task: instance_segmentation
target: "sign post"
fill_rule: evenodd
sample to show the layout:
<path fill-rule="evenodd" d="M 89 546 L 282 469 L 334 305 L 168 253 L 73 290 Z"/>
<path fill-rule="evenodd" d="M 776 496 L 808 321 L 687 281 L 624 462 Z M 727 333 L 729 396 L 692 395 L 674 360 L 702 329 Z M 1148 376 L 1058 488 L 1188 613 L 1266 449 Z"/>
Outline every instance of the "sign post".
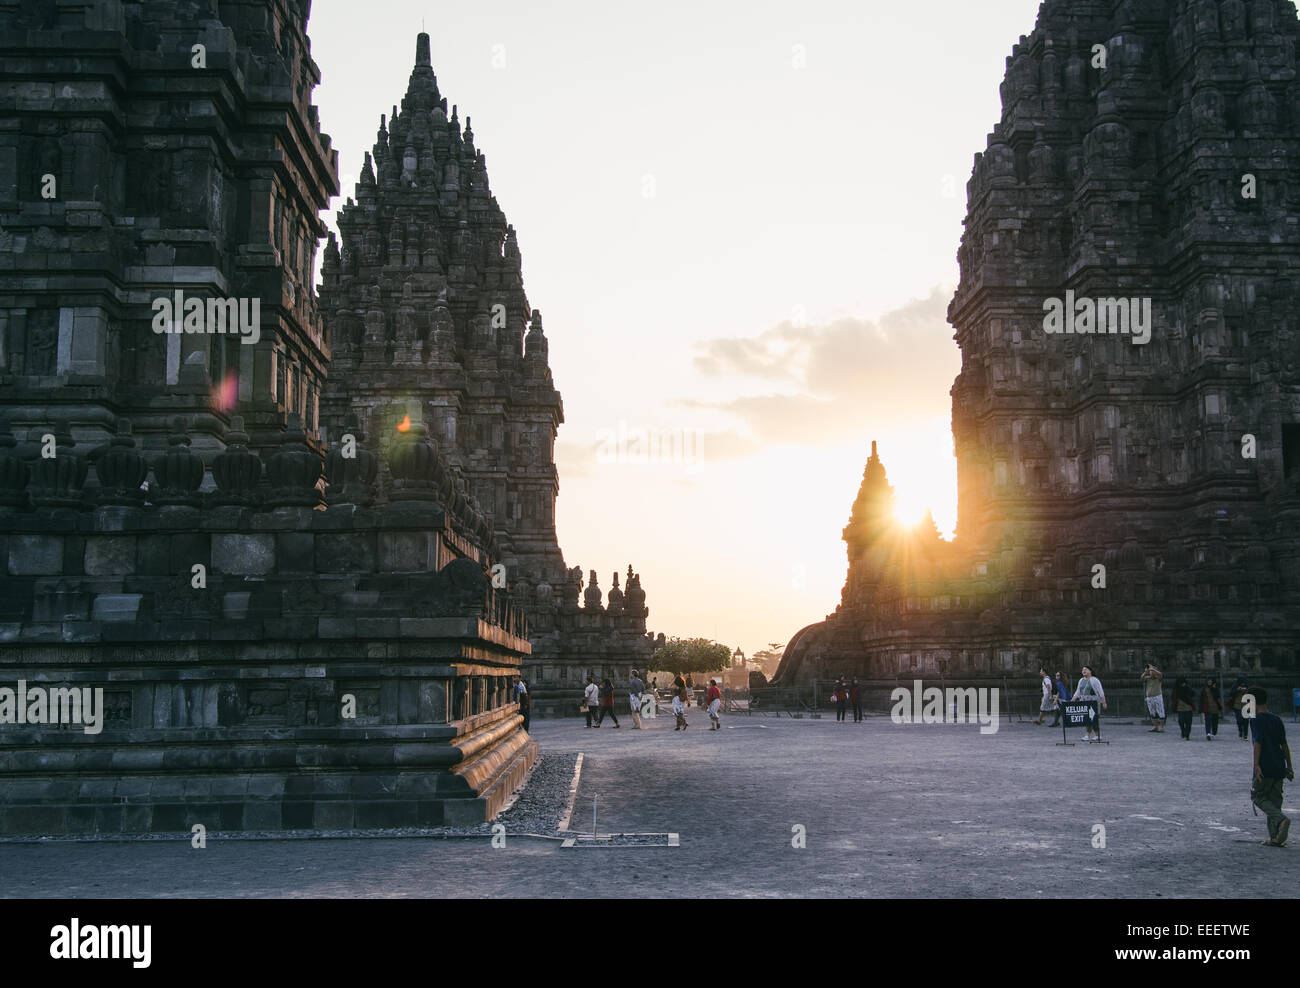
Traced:
<path fill-rule="evenodd" d="M 1085 700 L 1063 700 L 1060 703 L 1063 737 L 1063 741 L 1056 746 L 1074 746 L 1068 739 L 1068 730 L 1072 727 L 1092 728 L 1097 730 L 1098 736 L 1098 743 L 1109 743 L 1100 740 L 1100 731 L 1098 713 L 1098 703 L 1097 699 Z"/>

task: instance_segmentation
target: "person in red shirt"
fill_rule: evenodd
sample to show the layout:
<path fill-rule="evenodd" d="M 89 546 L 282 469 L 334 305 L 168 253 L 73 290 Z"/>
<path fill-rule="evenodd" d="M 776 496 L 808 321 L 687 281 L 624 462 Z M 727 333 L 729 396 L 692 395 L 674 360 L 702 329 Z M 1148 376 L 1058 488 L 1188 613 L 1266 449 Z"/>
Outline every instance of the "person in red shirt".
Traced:
<path fill-rule="evenodd" d="M 844 721 L 847 714 L 848 700 L 848 690 L 844 680 L 840 677 L 835 684 L 833 695 L 836 706 L 836 723 Z"/>
<path fill-rule="evenodd" d="M 722 695 L 716 680 L 710 679 L 707 691 L 707 712 L 712 722 L 710 730 L 720 730 L 720 722 L 718 714 L 722 700 Z"/>

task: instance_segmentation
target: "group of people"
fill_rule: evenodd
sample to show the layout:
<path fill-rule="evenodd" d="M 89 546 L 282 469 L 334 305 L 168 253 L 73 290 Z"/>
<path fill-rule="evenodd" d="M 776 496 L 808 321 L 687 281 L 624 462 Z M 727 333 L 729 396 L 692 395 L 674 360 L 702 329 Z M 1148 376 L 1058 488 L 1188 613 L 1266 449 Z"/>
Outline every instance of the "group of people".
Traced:
<path fill-rule="evenodd" d="M 1197 695 L 1186 677 L 1177 678 L 1173 693 L 1174 710 L 1177 715 L 1182 740 L 1190 740 L 1195 714 L 1198 710 L 1202 715 L 1207 741 L 1216 739 L 1224 705 L 1223 699 L 1217 677 L 1209 676 Z M 1146 705 L 1153 724 L 1150 733 L 1164 733 L 1167 717 L 1163 694 L 1163 675 L 1159 669 L 1148 662 L 1141 677 L 1146 687 Z M 1228 709 L 1234 713 L 1239 740 L 1247 740 L 1250 735 L 1249 719 L 1244 715 L 1245 697 L 1253 692 L 1244 676 L 1239 676 L 1227 700 Z"/>
<path fill-rule="evenodd" d="M 593 677 L 588 675 L 580 708 L 586 713 L 586 727 L 599 729 L 606 717 L 612 718 L 615 729 L 620 727 L 614 708 L 615 688 L 611 679 L 607 677 L 598 685 Z M 657 680 L 648 689 L 638 671 L 633 669 L 628 684 L 628 697 L 634 729 L 644 729 L 641 717 L 643 702 L 647 695 L 653 695 L 657 689 Z M 676 721 L 675 731 L 688 728 L 685 714 L 694 688 L 690 677 L 677 674 L 672 683 L 672 706 Z M 708 686 L 706 704 L 711 723 L 710 731 L 721 728 L 719 715 L 722 699 L 721 690 L 717 681 L 711 679 Z"/>
<path fill-rule="evenodd" d="M 1081 669 L 1081 677 L 1073 692 L 1061 671 L 1056 671 L 1054 681 L 1044 668 L 1040 668 L 1039 675 L 1041 681 L 1042 697 L 1038 718 L 1033 723 L 1043 725 L 1045 713 L 1055 713 L 1055 718 L 1050 727 L 1060 726 L 1061 703 L 1073 700 L 1094 700 L 1098 702 L 1093 721 L 1085 727 L 1084 741 L 1100 740 L 1100 712 L 1108 707 L 1101 681 L 1087 665 Z"/>
<path fill-rule="evenodd" d="M 845 721 L 849 706 L 852 706 L 854 722 L 861 722 L 863 718 L 861 699 L 861 691 L 857 677 L 852 678 L 851 682 L 846 683 L 842 676 L 837 681 L 831 696 L 831 702 L 836 706 L 836 723 Z"/>
<path fill-rule="evenodd" d="M 1085 666 L 1077 686 L 1072 693 L 1062 673 L 1057 670 L 1054 681 L 1044 668 L 1039 669 L 1042 697 L 1038 718 L 1033 723 L 1042 725 L 1046 714 L 1055 713 L 1051 727 L 1060 726 L 1060 702 L 1072 700 L 1098 700 L 1096 720 L 1085 731 L 1084 740 L 1099 739 L 1100 711 L 1108 706 L 1100 680 Z M 1217 678 L 1209 676 L 1197 696 L 1186 677 L 1179 677 L 1174 688 L 1173 700 L 1183 741 L 1190 739 L 1196 711 L 1202 713 L 1207 741 L 1216 738 L 1224 705 Z M 1167 719 L 1163 690 L 1163 673 L 1149 662 L 1140 677 L 1145 686 L 1145 701 L 1153 726 L 1150 733 L 1163 733 Z M 1239 739 L 1249 738 L 1249 723 L 1242 711 L 1245 695 L 1251 691 L 1243 675 L 1238 679 L 1226 705 L 1234 712 Z"/>
<path fill-rule="evenodd" d="M 1227 707 L 1234 713 L 1239 739 L 1253 738 L 1252 802 L 1267 816 L 1268 839 L 1263 842 L 1266 846 L 1284 846 L 1289 836 L 1290 820 L 1282 813 L 1284 781 L 1294 780 L 1294 769 L 1282 719 L 1268 710 L 1266 689 L 1249 687 L 1245 676 L 1239 676 L 1227 700 Z M 1216 738 L 1224 704 L 1218 680 L 1210 675 L 1197 695 L 1186 677 L 1179 677 L 1172 692 L 1182 740 L 1190 740 L 1195 713 L 1199 710 L 1203 717 L 1207 742 Z M 1085 740 L 1099 739 L 1100 711 L 1106 707 L 1105 695 L 1099 679 L 1085 665 L 1079 684 L 1072 694 L 1061 672 L 1056 672 L 1054 680 L 1040 667 L 1042 699 L 1036 724 L 1043 724 L 1045 713 L 1056 711 L 1056 718 L 1051 726 L 1059 726 L 1062 702 L 1069 700 L 1098 700 L 1097 717 L 1086 727 Z M 1145 688 L 1145 703 L 1153 725 L 1149 732 L 1163 734 L 1167 718 L 1163 692 L 1163 673 L 1148 662 L 1140 676 Z M 1254 708 L 1253 717 L 1246 716 L 1251 703 Z"/>

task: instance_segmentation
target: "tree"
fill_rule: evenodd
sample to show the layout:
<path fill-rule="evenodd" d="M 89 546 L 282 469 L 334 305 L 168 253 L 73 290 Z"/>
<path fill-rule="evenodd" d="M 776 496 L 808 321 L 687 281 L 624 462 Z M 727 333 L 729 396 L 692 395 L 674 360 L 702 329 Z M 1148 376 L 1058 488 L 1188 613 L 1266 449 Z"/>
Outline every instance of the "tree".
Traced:
<path fill-rule="evenodd" d="M 653 669 L 676 674 L 722 671 L 731 667 L 731 650 L 725 645 L 701 638 L 685 639 L 674 638 L 663 646 L 657 648 L 652 655 L 650 664 Z"/>
<path fill-rule="evenodd" d="M 768 676 L 772 675 L 778 666 L 781 658 L 781 649 L 784 647 L 777 643 L 773 648 L 759 650 L 749 657 L 749 665 Z"/>

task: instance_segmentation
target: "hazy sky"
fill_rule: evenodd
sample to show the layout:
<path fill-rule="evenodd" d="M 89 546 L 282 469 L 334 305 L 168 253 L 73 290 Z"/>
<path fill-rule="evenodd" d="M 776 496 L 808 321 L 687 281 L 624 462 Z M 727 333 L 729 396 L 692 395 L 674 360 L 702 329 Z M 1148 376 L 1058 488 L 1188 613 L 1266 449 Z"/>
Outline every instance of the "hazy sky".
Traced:
<path fill-rule="evenodd" d="M 630 561 L 642 576 L 653 631 L 711 638 L 751 651 L 781 641 L 835 609 L 847 567 L 842 533 L 874 438 L 903 507 L 917 514 L 929 506 L 946 535 L 956 523 L 949 390 L 961 359 L 944 314 L 957 278 L 956 257 L 972 160 L 1000 115 L 998 89 L 1013 42 L 1033 29 L 1038 0 L 944 0 L 923 4 L 854 0 L 666 0 L 646 6 L 595 0 L 500 0 L 493 4 L 424 4 L 406 0 L 317 0 L 307 29 L 324 79 L 314 98 L 338 153 L 346 198 L 380 120 L 405 92 L 419 30 L 428 31 L 440 90 L 472 123 L 497 200 L 518 232 L 529 301 L 544 314 L 552 368 L 567 414 L 557 440 L 559 537 L 568 565 L 598 570 L 602 590 Z M 631 462 L 638 431 L 683 439 L 655 462 Z"/>

